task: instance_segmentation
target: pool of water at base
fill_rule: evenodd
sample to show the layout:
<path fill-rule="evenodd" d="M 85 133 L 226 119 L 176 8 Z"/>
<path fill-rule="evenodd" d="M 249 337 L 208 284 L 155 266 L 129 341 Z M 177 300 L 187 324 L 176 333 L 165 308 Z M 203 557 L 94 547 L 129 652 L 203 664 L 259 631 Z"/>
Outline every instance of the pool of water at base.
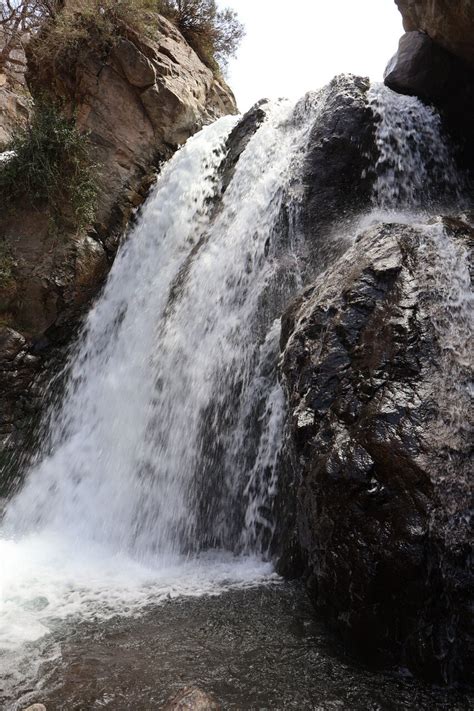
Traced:
<path fill-rule="evenodd" d="M 11 711 L 20 710 L 37 701 L 45 704 L 47 711 L 91 711 L 102 709 L 117 711 L 149 711 L 159 709 L 182 687 L 194 685 L 216 696 L 223 709 L 255 710 L 372 711 L 436 711 L 440 710 L 463 711 L 474 708 L 474 698 L 460 691 L 434 688 L 400 675 L 370 671 L 349 660 L 314 617 L 314 613 L 300 585 L 282 583 L 230 591 L 220 595 L 171 600 L 146 610 L 137 617 L 117 617 L 104 622 L 62 623 L 54 633 L 41 641 L 43 658 L 36 680 L 13 701 L 0 706 Z"/>

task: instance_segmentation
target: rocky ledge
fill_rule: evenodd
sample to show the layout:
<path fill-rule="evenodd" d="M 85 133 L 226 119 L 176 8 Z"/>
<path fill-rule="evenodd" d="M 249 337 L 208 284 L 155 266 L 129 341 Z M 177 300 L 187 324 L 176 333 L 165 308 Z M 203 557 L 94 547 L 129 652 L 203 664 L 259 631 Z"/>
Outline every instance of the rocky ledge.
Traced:
<path fill-rule="evenodd" d="M 473 586 L 470 505 L 473 491 L 469 463 L 469 428 L 473 421 L 468 392 L 470 360 L 468 352 L 469 255 L 474 235 L 472 227 L 463 220 L 441 219 L 425 225 L 380 224 L 361 234 L 350 249 L 293 304 L 282 320 L 282 376 L 290 408 L 290 430 L 285 453 L 286 491 L 297 491 L 296 534 L 310 594 L 320 614 L 369 660 L 404 666 L 428 679 L 448 682 L 468 678 L 474 668 L 472 597 Z M 288 571 L 291 561 L 283 559 L 280 566 Z"/>

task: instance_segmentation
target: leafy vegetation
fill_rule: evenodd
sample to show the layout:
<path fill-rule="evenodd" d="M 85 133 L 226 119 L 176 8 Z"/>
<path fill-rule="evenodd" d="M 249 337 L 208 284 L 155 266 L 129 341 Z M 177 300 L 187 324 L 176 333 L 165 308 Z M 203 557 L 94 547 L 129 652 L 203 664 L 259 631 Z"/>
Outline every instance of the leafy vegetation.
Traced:
<path fill-rule="evenodd" d="M 35 205 L 48 205 L 53 221 L 59 223 L 65 214 L 64 206 L 67 205 L 72 220 L 78 228 L 84 227 L 92 221 L 94 217 L 97 196 L 96 169 L 89 157 L 87 136 L 79 132 L 72 121 L 67 120 L 56 107 L 45 102 L 38 102 L 32 120 L 25 129 L 20 130 L 13 138 L 7 148 L 13 152 L 11 158 L 0 163 L 0 193 L 3 204 L 10 204 L 20 196 Z"/>
<path fill-rule="evenodd" d="M 229 8 L 219 10 L 215 0 L 162 0 L 159 4 L 161 12 L 170 18 L 177 26 L 185 38 L 204 62 L 213 69 L 225 67 L 229 58 L 234 55 L 244 35 L 244 28 L 238 19 L 236 12 Z"/>

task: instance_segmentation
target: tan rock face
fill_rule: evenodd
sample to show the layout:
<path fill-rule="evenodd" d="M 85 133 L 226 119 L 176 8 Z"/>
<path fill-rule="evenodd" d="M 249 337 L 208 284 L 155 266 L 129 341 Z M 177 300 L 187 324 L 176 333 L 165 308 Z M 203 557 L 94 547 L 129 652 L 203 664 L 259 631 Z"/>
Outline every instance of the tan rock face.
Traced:
<path fill-rule="evenodd" d="M 64 98 L 71 114 L 75 111 L 80 129 L 89 132 L 94 148 L 94 156 L 101 169 L 102 188 L 98 221 L 106 224 L 110 210 L 123 190 L 135 186 L 137 179 L 149 170 L 152 163 L 170 156 L 174 150 L 204 125 L 223 115 L 236 112 L 235 100 L 229 88 L 215 77 L 186 42 L 174 25 L 164 18 L 159 18 L 157 29 L 153 40 L 140 36 L 128 27 L 123 29 L 123 37 L 104 55 L 103 48 L 86 45 L 79 51 L 75 67 L 65 67 L 59 61 L 52 72 L 50 67 L 35 66 L 34 56 L 30 56 L 30 68 L 27 76 L 35 91 L 46 91 Z"/>
<path fill-rule="evenodd" d="M 470 0 L 395 0 L 403 17 L 405 31 L 420 30 L 425 32 L 435 41 L 450 52 L 474 66 L 474 3 Z"/>

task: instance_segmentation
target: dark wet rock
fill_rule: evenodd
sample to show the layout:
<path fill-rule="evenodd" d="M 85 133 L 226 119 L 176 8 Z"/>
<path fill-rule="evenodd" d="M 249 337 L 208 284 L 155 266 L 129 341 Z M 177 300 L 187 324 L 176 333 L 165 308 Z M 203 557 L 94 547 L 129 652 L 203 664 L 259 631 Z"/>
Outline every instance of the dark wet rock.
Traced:
<path fill-rule="evenodd" d="M 265 109 L 266 99 L 259 102 L 246 113 L 230 134 L 227 142 L 225 159 L 221 168 L 222 179 L 221 183 L 222 187 L 222 192 L 225 192 L 232 179 L 235 169 L 240 158 L 252 137 L 265 120 Z"/>
<path fill-rule="evenodd" d="M 0 360 L 9 361 L 13 360 L 24 347 L 26 342 L 24 337 L 19 333 L 10 328 L 4 326 L 0 326 Z"/>
<path fill-rule="evenodd" d="M 374 117 L 367 100 L 370 80 L 350 75 L 341 75 L 332 80 L 324 92 L 322 111 L 318 116 L 310 135 L 307 156 L 305 162 L 303 180 L 305 188 L 304 211 L 304 229 L 308 244 L 318 251 L 318 263 L 321 258 L 321 253 L 328 244 L 324 237 L 331 226 L 346 223 L 369 206 L 372 194 L 376 150 L 374 138 L 375 130 Z"/>
<path fill-rule="evenodd" d="M 164 706 L 164 711 L 220 711 L 221 708 L 213 696 L 196 687 L 187 687 L 178 693 Z"/>
<path fill-rule="evenodd" d="M 357 650 L 374 662 L 401 664 L 431 680 L 467 680 L 474 667 L 472 536 L 470 507 L 473 499 L 469 438 L 472 416 L 467 393 L 470 366 L 466 342 L 445 344 L 443 333 L 449 333 L 450 323 L 462 318 L 443 290 L 443 273 L 452 288 L 458 275 L 449 272 L 449 261 L 457 249 L 462 268 L 474 232 L 463 220 L 445 220 L 445 242 L 435 241 L 436 227 L 422 229 L 394 224 L 376 226 L 360 236 L 355 244 L 292 305 L 283 318 L 282 371 L 290 408 L 290 431 L 286 449 L 286 478 L 297 492 L 296 523 L 310 594 L 321 615 Z M 283 555 L 281 570 L 292 567 Z M 285 487 L 286 506 L 292 490 Z M 461 321 L 454 328 L 463 331 Z"/>

